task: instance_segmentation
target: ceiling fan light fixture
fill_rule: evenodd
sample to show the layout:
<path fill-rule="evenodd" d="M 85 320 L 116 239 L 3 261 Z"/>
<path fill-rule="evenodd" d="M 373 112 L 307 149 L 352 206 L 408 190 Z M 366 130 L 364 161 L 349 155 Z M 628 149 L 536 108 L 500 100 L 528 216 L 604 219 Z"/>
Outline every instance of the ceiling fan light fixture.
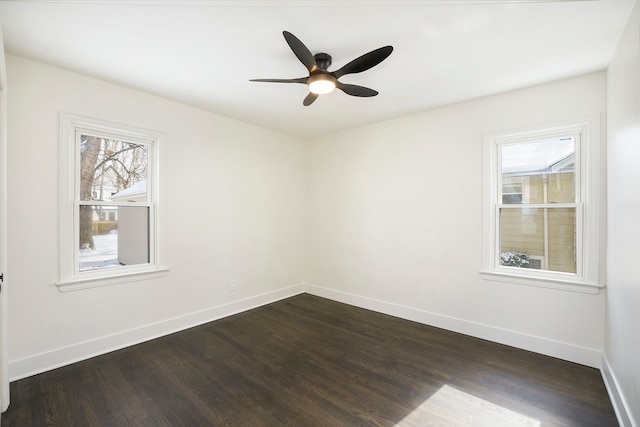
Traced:
<path fill-rule="evenodd" d="M 331 93 L 336 87 L 336 81 L 334 77 L 329 74 L 316 74 L 309 77 L 307 82 L 310 92 L 311 92 L 317 95 L 321 95 Z"/>

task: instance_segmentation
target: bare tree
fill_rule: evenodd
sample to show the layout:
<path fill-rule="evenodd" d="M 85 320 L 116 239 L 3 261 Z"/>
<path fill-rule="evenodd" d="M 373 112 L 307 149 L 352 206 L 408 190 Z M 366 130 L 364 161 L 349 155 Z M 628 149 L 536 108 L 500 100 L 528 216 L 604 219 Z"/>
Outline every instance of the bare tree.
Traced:
<path fill-rule="evenodd" d="M 105 189 L 115 192 L 123 190 L 140 181 L 146 179 L 147 167 L 147 162 L 146 151 L 143 146 L 115 140 L 104 140 L 102 154 L 95 167 L 96 180 L 99 178 L 101 195 Z"/>
<path fill-rule="evenodd" d="M 81 148 L 80 175 L 80 200 L 92 200 L 92 192 L 95 173 L 95 166 L 99 156 L 101 145 L 101 138 L 93 136 L 83 136 Z M 80 206 L 79 219 L 80 226 L 79 239 L 79 248 L 88 247 L 95 249 L 92 228 L 92 217 L 93 211 L 91 206 Z"/>

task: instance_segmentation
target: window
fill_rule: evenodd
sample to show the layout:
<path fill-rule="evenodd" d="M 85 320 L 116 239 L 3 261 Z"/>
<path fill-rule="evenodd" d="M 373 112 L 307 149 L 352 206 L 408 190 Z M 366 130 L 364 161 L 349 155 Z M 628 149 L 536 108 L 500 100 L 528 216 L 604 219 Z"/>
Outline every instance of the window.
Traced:
<path fill-rule="evenodd" d="M 522 177 L 504 177 L 502 181 L 502 204 L 513 203 L 522 203 L 524 199 L 523 190 L 524 187 L 529 188 L 524 182 Z"/>
<path fill-rule="evenodd" d="M 61 229 L 60 272 L 59 288 L 64 291 L 124 282 L 141 279 L 167 270 L 160 267 L 159 205 L 160 185 L 158 160 L 161 143 L 161 134 L 61 113 L 60 162 Z"/>
<path fill-rule="evenodd" d="M 538 130 L 489 135 L 485 137 L 486 163 L 485 196 L 486 205 L 485 248 L 483 274 L 484 278 L 523 284 L 577 290 L 596 293 L 599 287 L 602 264 L 600 256 L 601 223 L 602 207 L 599 200 L 602 175 L 597 120 L 591 119 L 572 124 L 553 126 Z"/>

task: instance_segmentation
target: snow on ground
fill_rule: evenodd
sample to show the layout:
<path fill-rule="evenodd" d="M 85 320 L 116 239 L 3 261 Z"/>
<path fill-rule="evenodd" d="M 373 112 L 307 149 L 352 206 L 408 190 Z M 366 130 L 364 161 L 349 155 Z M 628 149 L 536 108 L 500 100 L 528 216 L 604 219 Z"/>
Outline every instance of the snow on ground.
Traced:
<path fill-rule="evenodd" d="M 92 250 L 88 248 L 80 249 L 79 254 L 79 267 L 80 271 L 83 271 L 102 268 L 120 266 L 118 259 L 118 233 L 111 233 L 109 234 L 93 236 L 95 248 Z"/>

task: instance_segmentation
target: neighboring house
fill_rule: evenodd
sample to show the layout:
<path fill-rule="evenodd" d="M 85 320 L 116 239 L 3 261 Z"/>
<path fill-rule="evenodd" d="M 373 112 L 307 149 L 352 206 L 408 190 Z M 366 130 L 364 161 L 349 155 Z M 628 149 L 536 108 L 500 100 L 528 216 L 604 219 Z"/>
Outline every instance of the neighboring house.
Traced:
<path fill-rule="evenodd" d="M 149 262 L 149 206 L 117 206 L 118 260 L 121 265 L 127 265 L 144 264 Z M 147 198 L 147 181 L 143 180 L 111 196 L 111 200 L 115 202 L 146 202 Z"/>
<path fill-rule="evenodd" d="M 147 199 L 147 182 L 145 179 L 134 184 L 129 187 L 118 192 L 110 196 L 111 201 L 120 202 L 126 201 L 145 202 Z"/>
<path fill-rule="evenodd" d="M 93 218 L 92 227 L 93 235 L 98 235 L 107 234 L 113 232 L 117 227 L 118 214 L 117 209 L 109 206 L 94 206 L 93 209 L 92 220 Z"/>
<path fill-rule="evenodd" d="M 93 222 L 92 227 L 94 235 L 100 235 L 114 232 L 118 230 L 119 210 L 117 207 L 100 205 L 93 207 Z M 127 202 L 138 201 L 146 202 L 146 190 L 147 184 L 145 179 L 127 188 L 109 196 L 107 192 L 101 195 L 99 191 L 93 191 L 97 195 L 95 200 L 108 200 L 118 202 L 123 201 Z"/>

